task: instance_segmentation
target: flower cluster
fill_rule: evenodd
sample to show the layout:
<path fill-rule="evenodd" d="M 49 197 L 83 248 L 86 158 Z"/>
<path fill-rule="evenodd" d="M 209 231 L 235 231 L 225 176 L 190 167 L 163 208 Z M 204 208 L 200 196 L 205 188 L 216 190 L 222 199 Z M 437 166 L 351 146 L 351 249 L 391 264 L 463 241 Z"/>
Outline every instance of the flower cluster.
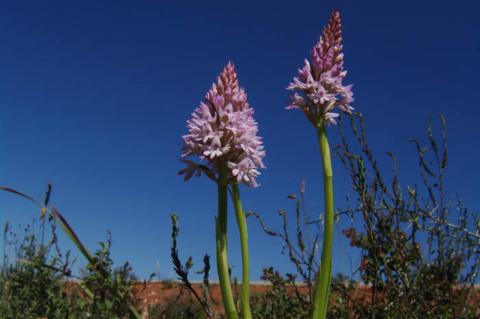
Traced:
<path fill-rule="evenodd" d="M 337 107 L 342 111 L 350 113 L 353 109 L 350 105 L 353 101 L 352 85 L 343 86 L 342 81 L 348 72 L 344 70 L 342 47 L 341 19 L 339 11 L 334 11 L 331 15 L 329 23 L 325 28 L 320 39 L 312 51 L 311 56 L 311 62 L 305 59 L 305 66 L 299 70 L 299 74 L 288 87 L 289 90 L 299 91 L 299 93 L 294 93 L 291 104 L 286 108 L 293 109 L 302 109 L 310 120 L 315 124 L 325 120 L 327 124 L 336 124 L 337 113 L 331 112 Z"/>
<path fill-rule="evenodd" d="M 239 85 L 236 72 L 233 63 L 228 63 L 206 95 L 204 99 L 192 114 L 192 118 L 187 123 L 189 134 L 183 136 L 183 148 L 182 161 L 186 163 L 187 167 L 178 173 L 185 175 L 185 180 L 190 179 L 193 175 L 198 176 L 203 172 L 211 178 L 217 180 L 220 169 L 228 172 L 227 178 L 229 182 L 234 181 L 253 187 L 257 186 L 256 177 L 260 174 L 258 168 L 265 168 L 262 160 L 265 155 L 262 140 L 257 134 L 258 130 L 257 122 L 253 118 L 253 109 L 248 105 L 246 92 Z M 192 156 L 206 162 L 206 166 L 188 159 Z"/>

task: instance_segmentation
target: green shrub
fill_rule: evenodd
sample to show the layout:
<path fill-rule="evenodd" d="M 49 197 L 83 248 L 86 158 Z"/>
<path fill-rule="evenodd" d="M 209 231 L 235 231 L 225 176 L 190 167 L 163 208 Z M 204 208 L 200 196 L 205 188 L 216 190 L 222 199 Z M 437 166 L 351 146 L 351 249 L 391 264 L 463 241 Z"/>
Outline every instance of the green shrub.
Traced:
<path fill-rule="evenodd" d="M 9 229 L 7 224 L 4 235 L 4 242 L 9 244 L 15 252 L 13 263 L 8 263 L 8 255 L 4 251 L 4 263 L 0 277 L 0 313 L 2 318 L 8 319 L 12 318 L 35 319 L 43 317 L 53 319 L 80 318 L 82 313 L 80 308 L 73 298 L 66 293 L 64 287 L 66 276 L 70 272 L 69 268 L 68 253 L 64 259 L 56 247 L 56 236 L 52 236 L 51 240 L 45 245 L 40 242 L 31 227 L 26 227 L 24 237 L 20 241 Z"/>

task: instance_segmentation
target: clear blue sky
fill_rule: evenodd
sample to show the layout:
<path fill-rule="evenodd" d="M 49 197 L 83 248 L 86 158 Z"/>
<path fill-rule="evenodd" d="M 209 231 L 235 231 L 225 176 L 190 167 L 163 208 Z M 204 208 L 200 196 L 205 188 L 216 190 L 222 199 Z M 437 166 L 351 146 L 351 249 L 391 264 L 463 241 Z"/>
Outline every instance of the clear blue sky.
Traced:
<path fill-rule="evenodd" d="M 117 264 L 129 259 L 138 275 L 145 277 L 153 271 L 158 260 L 163 277 L 171 275 L 169 213 L 178 212 L 181 221 L 180 247 L 182 256 L 193 255 L 199 268 L 203 253 L 214 254 L 215 185 L 203 178 L 184 183 L 176 174 L 183 166 L 178 160 L 186 121 L 226 62 L 232 59 L 236 64 L 241 85 L 246 89 L 266 146 L 268 168 L 258 180 L 263 185 L 256 189 L 242 189 L 245 208 L 257 210 L 274 228 L 279 226 L 276 212 L 279 208 L 294 209 L 286 195 L 296 191 L 301 178 L 306 178 L 308 205 L 312 215 L 318 214 L 322 208 L 320 160 L 314 132 L 301 113 L 284 110 L 290 95 L 285 89 L 316 41 L 333 8 L 339 8 L 343 15 L 345 59 L 349 74 L 346 82 L 354 84 L 355 101 L 353 106 L 366 116 L 370 140 L 380 160 L 388 161 L 383 151 L 392 150 L 398 154 L 402 184 L 413 183 L 417 165 L 414 148 L 407 140 L 413 136 L 423 136 L 429 112 L 444 112 L 448 122 L 450 165 L 447 179 L 449 192 L 461 194 L 467 207 L 478 210 L 479 149 L 480 2 L 476 1 L 405 1 L 254 1 L 84 1 L 73 4 L 62 1 L 3 1 L 0 7 L 0 183 L 42 198 L 47 182 L 53 182 L 54 190 L 52 201 L 69 220 L 90 249 L 105 238 L 107 229 L 113 232 L 113 256 Z M 249 220 L 252 278 L 258 279 L 262 267 L 273 264 L 283 271 L 292 270 L 277 240 L 266 236 L 255 221 Z M 11 195 L 0 193 L 0 222 L 27 223 L 38 213 L 34 207 Z M 355 267 L 359 259 L 344 240 L 337 240 L 334 269 L 350 273 L 350 255 Z M 340 208 L 346 194 L 351 193 L 350 182 L 337 161 L 334 165 L 337 203 Z M 230 259 L 237 275 L 240 268 L 240 256 L 235 219 L 230 218 Z M 339 139 L 333 128 L 330 133 L 333 145 Z M 77 264 L 85 264 L 80 256 Z"/>

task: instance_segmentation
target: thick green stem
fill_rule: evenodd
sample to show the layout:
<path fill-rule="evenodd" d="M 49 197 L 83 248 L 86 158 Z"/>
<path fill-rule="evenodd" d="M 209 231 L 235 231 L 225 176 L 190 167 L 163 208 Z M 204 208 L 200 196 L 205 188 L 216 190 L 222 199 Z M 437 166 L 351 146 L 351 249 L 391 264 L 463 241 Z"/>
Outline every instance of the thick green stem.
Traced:
<path fill-rule="evenodd" d="M 241 305 L 241 311 L 243 319 L 252 319 L 252 316 L 250 306 L 250 294 L 249 263 L 248 240 L 247 224 L 245 215 L 243 211 L 240 195 L 239 188 L 237 184 L 233 184 L 232 187 L 232 195 L 235 209 L 236 213 L 236 217 L 240 235 L 242 256 L 242 282 Z"/>
<path fill-rule="evenodd" d="M 325 219 L 324 217 L 324 234 L 323 247 L 320 270 L 316 280 L 315 287 L 313 319 L 325 319 L 327 312 L 331 277 L 332 259 L 332 251 L 334 230 L 334 208 L 333 185 L 333 175 L 331 161 L 330 149 L 327 137 L 324 123 L 320 123 L 317 127 L 318 138 L 321 152 L 324 183 Z"/>
<path fill-rule="evenodd" d="M 228 186 L 225 174 L 225 168 L 219 172 L 218 191 L 218 216 L 216 222 L 216 238 L 217 268 L 222 298 L 226 316 L 227 319 L 238 319 L 238 316 L 235 305 L 232 292 L 229 271 L 229 267 L 227 255 L 227 214 Z"/>

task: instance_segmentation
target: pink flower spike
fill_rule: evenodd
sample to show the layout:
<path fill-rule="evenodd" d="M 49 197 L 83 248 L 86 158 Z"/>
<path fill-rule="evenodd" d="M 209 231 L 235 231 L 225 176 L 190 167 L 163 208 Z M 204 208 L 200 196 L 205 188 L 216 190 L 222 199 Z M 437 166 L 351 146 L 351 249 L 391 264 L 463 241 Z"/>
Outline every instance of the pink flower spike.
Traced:
<path fill-rule="evenodd" d="M 246 93 L 239 85 L 236 72 L 233 63 L 228 63 L 206 95 L 204 99 L 192 114 L 192 118 L 187 121 L 188 134 L 183 136 L 182 161 L 186 163 L 187 167 L 179 172 L 187 180 L 191 177 L 203 173 L 214 179 L 218 177 L 218 172 L 221 167 L 226 167 L 229 173 L 228 178 L 229 182 L 242 183 L 252 187 L 258 186 L 256 179 L 261 173 L 257 169 L 265 167 L 262 160 L 265 155 L 262 139 L 258 135 L 258 124 L 253 118 L 253 110 L 248 103 Z M 202 161 L 207 162 L 203 166 L 192 161 L 190 157 L 196 157 Z"/>
<path fill-rule="evenodd" d="M 347 72 L 344 68 L 344 55 L 342 51 L 343 47 L 342 40 L 341 19 L 339 11 L 333 11 L 330 17 L 330 21 L 323 31 L 322 35 L 312 51 L 310 61 L 305 59 L 304 66 L 286 89 L 295 91 L 291 104 L 286 108 L 291 109 L 299 108 L 303 110 L 309 119 L 316 125 L 322 121 L 328 124 L 336 124 L 337 113 L 333 113 L 330 111 L 337 107 L 342 111 L 350 114 L 354 108 L 349 105 L 355 100 L 353 98 L 352 85 L 343 85 L 342 81 L 346 76 Z"/>

